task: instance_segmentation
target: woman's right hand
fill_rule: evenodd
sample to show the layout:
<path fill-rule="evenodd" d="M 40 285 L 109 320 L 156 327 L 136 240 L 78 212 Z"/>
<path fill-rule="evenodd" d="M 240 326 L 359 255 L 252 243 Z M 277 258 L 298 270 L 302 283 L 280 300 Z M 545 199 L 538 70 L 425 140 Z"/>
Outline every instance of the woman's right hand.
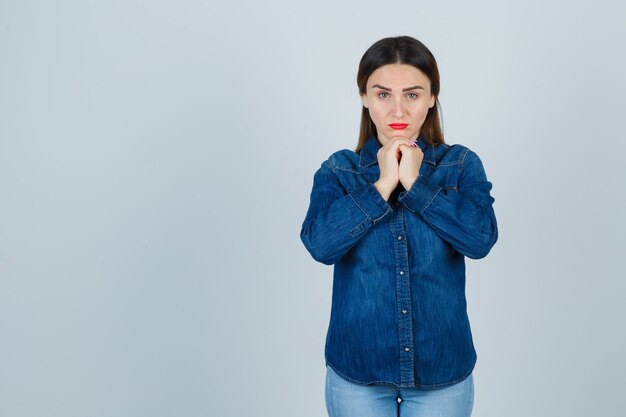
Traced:
<path fill-rule="evenodd" d="M 415 142 L 408 139 L 400 137 L 393 137 L 377 151 L 377 157 L 380 170 L 379 180 L 373 184 L 386 201 L 388 200 L 390 195 L 396 187 L 399 181 L 399 161 L 401 157 L 401 153 L 399 147 L 403 144 L 410 144 Z"/>

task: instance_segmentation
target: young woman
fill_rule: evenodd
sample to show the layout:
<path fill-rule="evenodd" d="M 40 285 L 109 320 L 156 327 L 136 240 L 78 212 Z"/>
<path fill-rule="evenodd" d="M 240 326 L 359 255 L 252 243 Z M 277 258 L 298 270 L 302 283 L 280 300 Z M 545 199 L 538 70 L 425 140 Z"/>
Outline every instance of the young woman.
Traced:
<path fill-rule="evenodd" d="M 486 257 L 498 237 L 491 187 L 478 154 L 463 145 L 445 144 L 438 114 L 439 74 L 434 56 L 421 42 L 407 35 L 379 40 L 364 53 L 359 66 L 357 81 L 363 105 L 360 136 L 356 150 L 341 149 L 328 157 L 314 175 L 309 207 L 300 234 L 302 242 L 315 260 L 334 267 L 331 314 L 325 345 L 326 379 L 326 405 L 329 416 L 471 416 L 474 396 L 472 372 L 477 359 L 466 309 L 465 286 L 465 257 L 476 259 Z"/>

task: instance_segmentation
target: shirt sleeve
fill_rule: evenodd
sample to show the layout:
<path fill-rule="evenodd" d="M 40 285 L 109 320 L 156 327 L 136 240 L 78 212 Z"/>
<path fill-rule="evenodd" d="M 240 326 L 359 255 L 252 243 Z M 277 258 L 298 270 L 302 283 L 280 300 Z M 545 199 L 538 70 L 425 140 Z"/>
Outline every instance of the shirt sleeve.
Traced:
<path fill-rule="evenodd" d="M 437 234 L 463 255 L 473 259 L 479 259 L 485 257 L 498 239 L 498 228 L 493 206 L 494 198 L 489 194 L 493 184 L 488 181 L 481 160 L 475 152 L 468 150 L 463 162 L 456 189 L 444 189 L 427 177 L 419 176 L 409 190 L 401 192 L 398 198 L 408 209 L 419 215 L 435 230 Z"/>
<path fill-rule="evenodd" d="M 341 184 L 330 161 L 326 159 L 314 175 L 309 207 L 301 228 L 300 237 L 306 248 L 316 261 L 329 265 L 333 264 L 346 254 L 369 229 L 392 211 L 391 207 L 384 199 L 372 183 L 367 183 L 348 192 Z"/>

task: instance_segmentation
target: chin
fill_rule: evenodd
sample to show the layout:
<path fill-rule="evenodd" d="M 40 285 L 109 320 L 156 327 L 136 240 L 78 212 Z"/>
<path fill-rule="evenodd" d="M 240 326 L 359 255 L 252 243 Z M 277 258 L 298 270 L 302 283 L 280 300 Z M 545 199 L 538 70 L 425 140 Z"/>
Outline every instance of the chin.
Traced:
<path fill-rule="evenodd" d="M 410 139 L 414 136 L 416 136 L 416 133 L 412 133 L 404 131 L 394 131 L 387 135 L 388 138 L 399 137 Z"/>

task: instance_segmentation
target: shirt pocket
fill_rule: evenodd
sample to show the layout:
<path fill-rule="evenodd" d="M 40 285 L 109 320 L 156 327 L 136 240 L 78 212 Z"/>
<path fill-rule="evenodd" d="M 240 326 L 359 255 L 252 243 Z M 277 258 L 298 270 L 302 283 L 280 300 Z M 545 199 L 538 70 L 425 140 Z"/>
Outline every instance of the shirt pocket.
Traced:
<path fill-rule="evenodd" d="M 438 183 L 444 191 L 451 190 L 458 190 L 458 185 L 459 177 L 462 167 L 462 161 L 468 149 L 462 146 L 453 145 L 439 162 L 435 170 L 438 175 Z"/>
<path fill-rule="evenodd" d="M 338 178 L 341 184 L 348 194 L 367 185 L 367 183 L 375 183 L 379 178 L 379 170 L 376 165 L 364 170 L 357 171 L 338 168 L 337 171 Z"/>
<path fill-rule="evenodd" d="M 460 163 L 449 163 L 436 166 L 437 167 L 427 166 L 424 170 L 420 170 L 420 175 L 424 175 L 425 177 L 429 178 L 430 182 L 439 185 L 444 190 L 458 190 L 458 182 L 460 170 Z"/>
<path fill-rule="evenodd" d="M 443 175 L 443 180 L 440 185 L 444 191 L 453 190 L 458 190 L 458 182 L 460 170 L 460 164 L 456 164 L 454 165 L 450 165 L 445 167 L 445 175 Z"/>

